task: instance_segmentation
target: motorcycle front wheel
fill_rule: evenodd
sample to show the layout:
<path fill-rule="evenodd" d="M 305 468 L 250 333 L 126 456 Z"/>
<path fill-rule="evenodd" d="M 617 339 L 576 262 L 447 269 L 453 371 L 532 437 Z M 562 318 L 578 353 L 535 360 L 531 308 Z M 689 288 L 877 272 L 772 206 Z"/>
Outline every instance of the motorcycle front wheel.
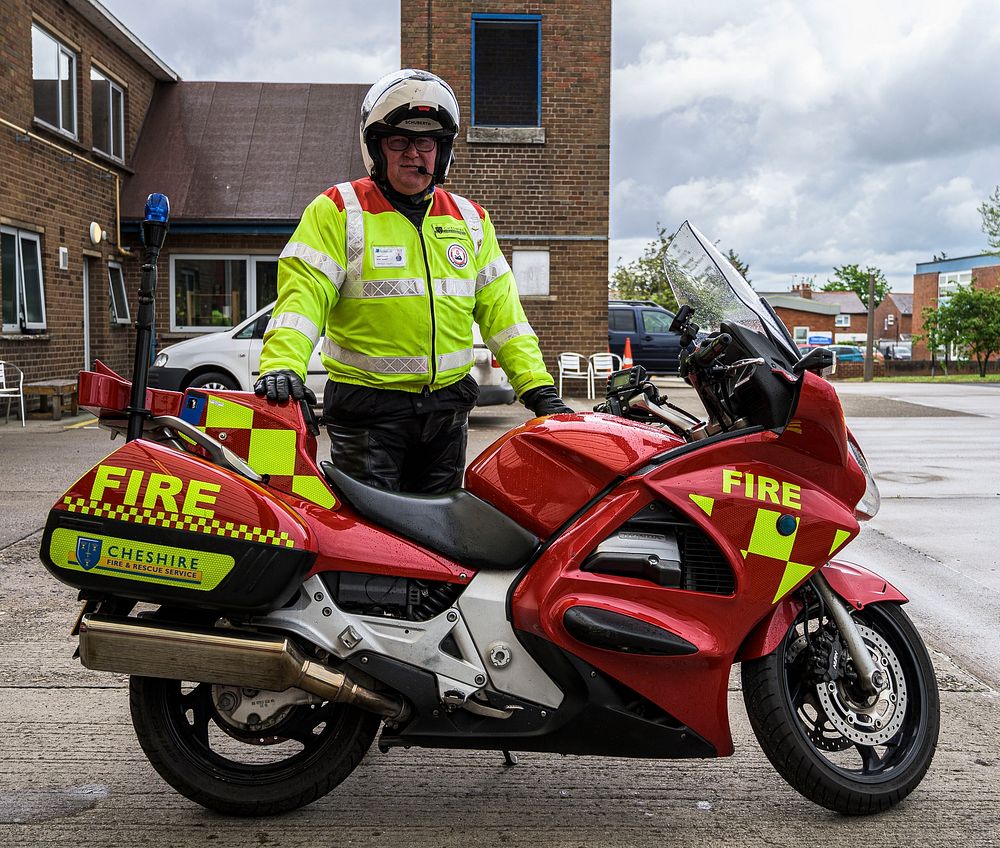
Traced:
<path fill-rule="evenodd" d="M 743 693 L 751 726 L 766 756 L 785 780 L 798 792 L 823 807 L 847 815 L 865 815 L 887 810 L 911 793 L 924 776 L 934 755 L 939 729 L 939 697 L 933 666 L 917 630 L 899 604 L 873 604 L 854 614 L 864 643 L 888 683 L 878 696 L 868 695 L 859 688 L 851 663 L 838 665 L 837 652 L 844 653 L 831 622 L 804 610 L 774 653 L 742 664 Z"/>
<path fill-rule="evenodd" d="M 133 725 L 140 745 L 150 762 L 163 779 L 184 796 L 209 809 L 233 816 L 273 816 L 308 805 L 329 792 L 353 771 L 368 750 L 381 722 L 378 717 L 350 705 L 319 701 L 300 692 L 299 702 L 283 693 L 267 693 L 218 685 L 132 676 L 130 680 L 130 706 Z M 274 707 L 282 696 L 288 703 Z"/>

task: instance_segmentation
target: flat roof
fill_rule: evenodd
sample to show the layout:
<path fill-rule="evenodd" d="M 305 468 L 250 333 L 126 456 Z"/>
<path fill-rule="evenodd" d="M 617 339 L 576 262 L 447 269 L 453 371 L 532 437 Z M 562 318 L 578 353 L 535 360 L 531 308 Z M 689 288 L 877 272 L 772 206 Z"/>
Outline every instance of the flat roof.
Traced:
<path fill-rule="evenodd" d="M 995 266 L 1000 265 L 1000 255 L 994 254 L 977 254 L 975 255 L 916 264 L 915 274 L 936 273 L 943 273 L 976 269 L 977 268 Z"/>

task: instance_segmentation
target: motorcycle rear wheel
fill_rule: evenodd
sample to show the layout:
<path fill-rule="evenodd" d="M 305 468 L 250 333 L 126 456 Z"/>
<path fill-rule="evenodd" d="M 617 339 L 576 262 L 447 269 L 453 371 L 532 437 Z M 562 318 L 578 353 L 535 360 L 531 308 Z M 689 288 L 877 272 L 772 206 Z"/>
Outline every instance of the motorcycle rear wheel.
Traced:
<path fill-rule="evenodd" d="M 290 707 L 261 734 L 242 730 L 224 719 L 214 703 L 211 684 L 184 684 L 180 681 L 134 676 L 130 678 L 130 706 L 133 725 L 142 750 L 161 777 L 182 795 L 209 809 L 232 816 L 268 816 L 284 814 L 318 800 L 346 778 L 360 762 L 377 734 L 380 718 L 349 705 L 327 702 Z"/>
<path fill-rule="evenodd" d="M 770 762 L 794 789 L 821 806 L 846 815 L 865 815 L 887 810 L 909 795 L 924 777 L 934 755 L 939 729 L 939 696 L 933 667 L 923 642 L 905 612 L 896 604 L 874 604 L 855 614 L 866 646 L 890 679 L 883 714 L 865 707 L 863 696 L 849 681 L 818 682 L 809 674 L 803 651 L 809 623 L 801 614 L 776 651 L 766 657 L 743 663 L 741 671 L 745 704 L 753 731 Z"/>

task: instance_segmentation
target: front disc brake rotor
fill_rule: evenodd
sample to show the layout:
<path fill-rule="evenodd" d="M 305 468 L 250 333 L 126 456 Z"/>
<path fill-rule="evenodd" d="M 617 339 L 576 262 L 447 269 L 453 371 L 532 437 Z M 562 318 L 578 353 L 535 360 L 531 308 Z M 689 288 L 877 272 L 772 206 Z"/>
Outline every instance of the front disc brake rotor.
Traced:
<path fill-rule="evenodd" d="M 882 745 L 896 735 L 903 723 L 907 705 L 907 693 L 905 680 L 900 662 L 886 640 L 869 628 L 858 622 L 857 626 L 862 638 L 876 665 L 883 673 L 886 683 L 877 695 L 868 697 L 859 692 L 856 685 L 847 683 L 843 677 L 836 681 L 820 682 L 816 687 L 816 695 L 828 720 L 841 735 L 855 743 L 866 746 Z"/>

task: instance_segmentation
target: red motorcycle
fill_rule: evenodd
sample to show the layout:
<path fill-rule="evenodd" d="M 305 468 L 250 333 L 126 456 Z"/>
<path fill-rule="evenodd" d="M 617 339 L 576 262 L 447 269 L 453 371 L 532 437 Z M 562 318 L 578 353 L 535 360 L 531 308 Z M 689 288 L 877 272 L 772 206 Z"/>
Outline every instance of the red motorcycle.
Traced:
<path fill-rule="evenodd" d="M 820 805 L 850 815 L 891 808 L 915 788 L 931 764 L 939 729 L 939 696 L 929 656 L 902 606 L 907 598 L 876 574 L 835 559 L 878 508 L 878 492 L 832 386 L 819 374 L 833 363 L 827 350 L 800 356 L 783 325 L 712 244 L 686 223 L 674 238 L 665 261 L 680 308 L 676 325 L 696 347 L 682 366 L 709 414 L 705 421 L 668 403 L 637 367 L 612 375 L 601 411 L 536 419 L 500 437 L 466 471 L 466 488 L 439 496 L 414 496 L 369 488 L 316 459 L 316 421 L 306 404 L 271 404 L 251 394 L 195 389 L 184 394 L 144 389 L 155 263 L 147 263 L 140 298 L 140 332 L 133 385 L 101 366 L 80 375 L 80 402 L 112 430 L 127 430 L 130 439 L 75 483 L 49 514 L 40 555 L 53 576 L 80 589 L 79 656 L 86 668 L 129 674 L 131 713 L 139 743 L 160 775 L 186 797 L 222 813 L 255 816 L 287 812 L 322 797 L 352 772 L 377 736 L 380 749 L 415 746 L 524 751 L 646 758 L 707 758 L 732 754 L 726 691 L 733 663 L 741 663 L 744 697 L 754 732 L 770 761 L 793 788 Z"/>

